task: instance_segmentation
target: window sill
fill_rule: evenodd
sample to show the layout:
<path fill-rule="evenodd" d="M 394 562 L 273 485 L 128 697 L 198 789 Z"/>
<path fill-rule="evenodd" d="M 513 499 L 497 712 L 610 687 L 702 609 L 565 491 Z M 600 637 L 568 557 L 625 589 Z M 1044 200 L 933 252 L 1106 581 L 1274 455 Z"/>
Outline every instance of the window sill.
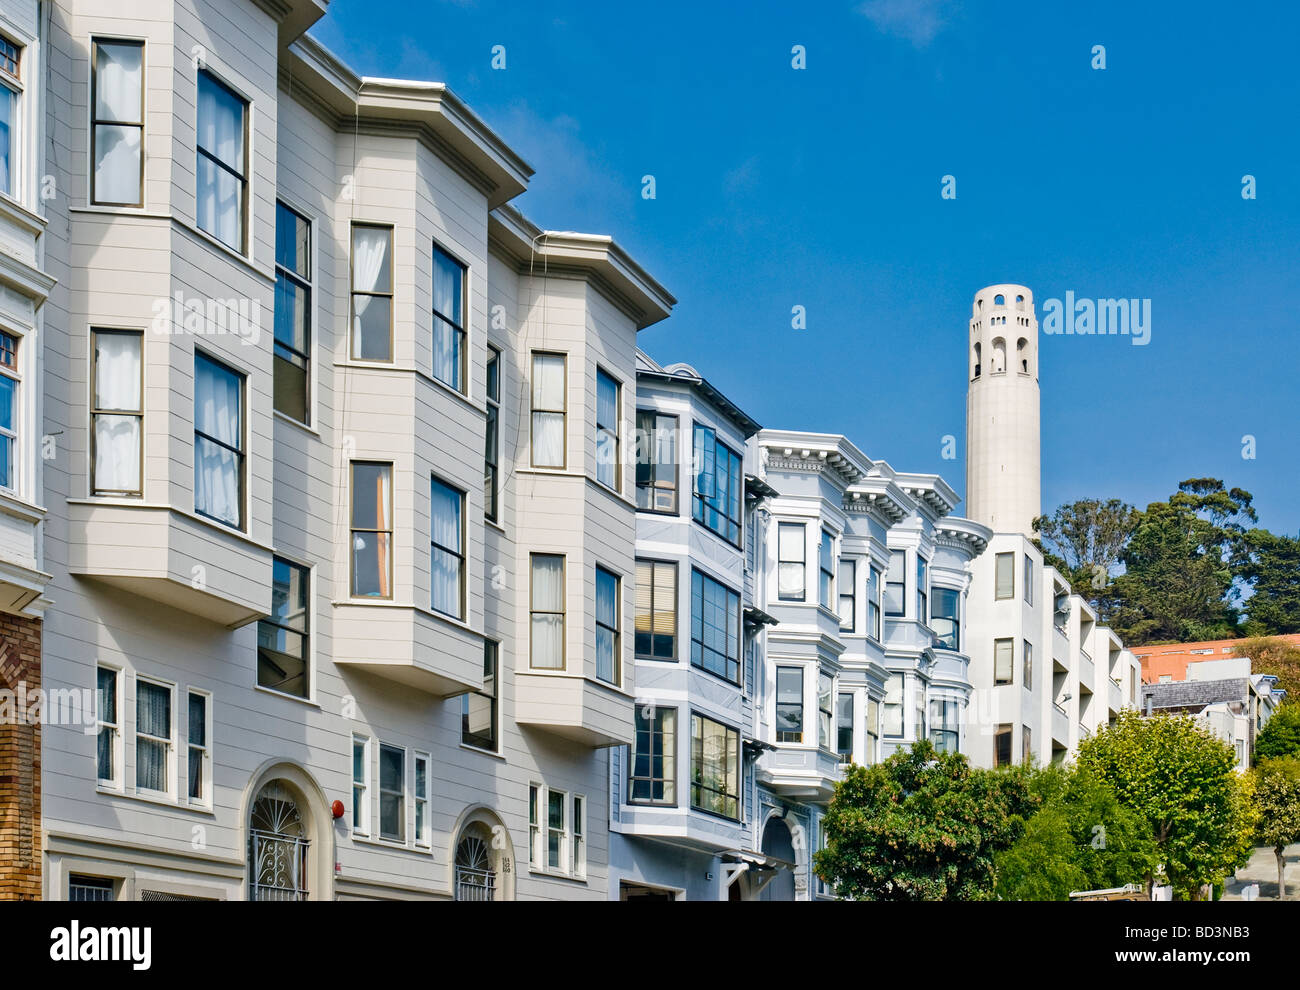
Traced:
<path fill-rule="evenodd" d="M 193 804 L 179 801 L 166 795 L 137 792 L 128 792 L 123 788 L 113 786 L 98 782 L 96 786 L 96 791 L 99 795 L 125 799 L 168 808 L 178 811 L 195 813 L 209 817 L 215 817 L 215 812 L 210 806 Z"/>
<path fill-rule="evenodd" d="M 412 602 L 395 601 L 391 599 L 346 598 L 348 599 L 331 599 L 330 604 L 335 607 L 350 606 L 401 609 L 410 610 L 449 626 L 479 637 L 485 636 L 484 632 L 474 628 L 466 621 Z"/>
<path fill-rule="evenodd" d="M 320 710 L 321 706 L 318 701 L 312 698 L 305 698 L 259 685 L 255 684 L 253 689 L 257 692 L 289 701 Z"/>
<path fill-rule="evenodd" d="M 296 419 L 278 410 L 273 410 L 273 415 L 276 420 L 285 423 L 319 439 L 322 439 L 319 430 L 309 424 Z"/>
<path fill-rule="evenodd" d="M 40 235 L 46 230 L 48 219 L 29 209 L 15 198 L 7 194 L 0 194 L 0 213 L 20 226 L 25 227 L 31 234 Z"/>
<path fill-rule="evenodd" d="M 555 870 L 534 867 L 530 865 L 529 872 L 532 876 L 553 879 L 563 880 L 584 885 L 588 885 L 588 878 L 584 875 L 581 876 L 565 873 Z"/>
<path fill-rule="evenodd" d="M 507 532 L 504 526 L 497 520 L 488 519 L 485 515 L 484 524 L 489 527 L 496 530 L 503 535 L 507 535 Z"/>
<path fill-rule="evenodd" d="M 12 490 L 0 489 L 0 513 L 17 517 L 31 523 L 37 523 L 43 520 L 47 513 L 46 508 L 24 498 Z"/>
<path fill-rule="evenodd" d="M 237 529 L 206 516 L 165 503 L 149 502 L 137 497 L 111 496 L 92 496 L 88 497 L 69 497 L 64 501 L 69 505 L 85 505 L 89 506 L 104 505 L 146 510 L 159 511 L 165 510 L 169 512 L 206 526 L 216 531 L 270 553 L 275 552 L 273 547 L 254 538 L 248 532 Z"/>
<path fill-rule="evenodd" d="M 240 252 L 221 241 L 214 236 L 187 222 L 176 217 L 172 217 L 173 223 L 188 234 L 209 246 L 219 251 L 264 281 L 274 284 L 275 276 L 273 272 L 268 272 L 256 264 L 251 257 Z"/>
<path fill-rule="evenodd" d="M 501 752 L 486 749 L 461 742 L 459 748 L 465 751 L 480 754 L 504 762 L 506 759 L 505 755 Z"/>
<path fill-rule="evenodd" d="M 408 841 L 393 840 L 372 836 L 353 833 L 351 837 L 354 844 L 360 844 L 396 852 L 406 852 L 423 856 L 431 855 L 432 849 L 426 845 L 415 845 Z"/>
<path fill-rule="evenodd" d="M 67 211 L 71 214 L 79 214 L 113 216 L 126 216 L 144 219 L 172 221 L 172 214 L 151 211 L 143 207 L 113 206 L 96 204 L 87 204 L 79 206 L 70 206 Z"/>

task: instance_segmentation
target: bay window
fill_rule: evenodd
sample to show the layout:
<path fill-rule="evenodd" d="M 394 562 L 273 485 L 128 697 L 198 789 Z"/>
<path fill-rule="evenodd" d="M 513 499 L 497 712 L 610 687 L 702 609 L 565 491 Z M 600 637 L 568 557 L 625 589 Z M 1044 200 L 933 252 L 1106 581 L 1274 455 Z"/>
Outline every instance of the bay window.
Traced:
<path fill-rule="evenodd" d="M 597 369 L 596 378 L 596 431 L 595 446 L 596 478 L 598 482 L 615 491 L 620 491 L 620 407 L 621 385 L 603 370 Z"/>
<path fill-rule="evenodd" d="M 841 631 L 853 633 L 855 626 L 856 596 L 856 562 L 852 559 L 842 559 L 838 562 L 838 592 L 840 627 Z"/>
<path fill-rule="evenodd" d="M 257 631 L 257 685 L 261 687 L 302 698 L 310 696 L 310 660 L 309 647 L 310 625 L 310 569 L 276 556 L 273 561 L 271 612 L 268 617 L 259 621 Z"/>
<path fill-rule="evenodd" d="M 693 808 L 739 821 L 740 755 L 739 731 L 692 711 L 691 793 L 691 804 Z"/>
<path fill-rule="evenodd" d="M 957 753 L 959 745 L 959 702 L 955 700 L 933 699 L 930 705 L 930 740 L 938 752 Z"/>
<path fill-rule="evenodd" d="M 464 293 L 467 269 L 444 250 L 434 244 L 433 252 L 433 377 L 461 393 L 466 391 L 465 381 L 466 345 Z"/>
<path fill-rule="evenodd" d="M 392 463 L 358 462 L 351 463 L 351 597 L 388 599 L 392 597 L 392 560 L 393 532 L 392 499 Z"/>
<path fill-rule="evenodd" d="M 502 360 L 501 351 L 489 344 L 486 371 L 486 410 L 484 492 L 485 517 L 494 522 L 499 520 L 498 486 L 500 433 L 500 381 Z"/>
<path fill-rule="evenodd" d="M 806 599 L 805 580 L 806 573 L 805 558 L 806 549 L 805 534 L 805 524 L 782 522 L 778 524 L 778 596 L 780 600 L 802 601 Z"/>
<path fill-rule="evenodd" d="M 485 639 L 483 655 L 483 685 L 480 691 L 467 692 L 462 698 L 462 721 L 461 740 L 463 744 L 494 752 L 497 748 L 498 701 L 499 695 L 499 643 Z"/>
<path fill-rule="evenodd" d="M 92 468 L 92 493 L 99 495 L 139 495 L 142 491 L 142 433 L 143 419 L 142 396 L 142 331 L 92 330 Z"/>
<path fill-rule="evenodd" d="M 717 438 L 716 431 L 706 426 L 696 425 L 693 434 L 694 463 L 697 467 L 693 503 L 693 518 L 734 545 L 739 546 L 742 516 L 743 486 L 740 456 Z"/>
<path fill-rule="evenodd" d="M 822 607 L 829 609 L 834 608 L 833 593 L 834 572 L 833 555 L 834 540 L 831 534 L 823 528 L 819 545 L 819 601 Z"/>
<path fill-rule="evenodd" d="M 868 572 L 867 600 L 868 616 L 868 623 L 867 634 L 879 642 L 881 635 L 881 606 L 880 601 L 881 579 L 881 572 L 872 564 Z"/>
<path fill-rule="evenodd" d="M 1025 603 L 1033 605 L 1033 585 L 1034 581 L 1033 558 L 1029 555 L 1025 553 L 1023 561 L 1023 595 Z"/>
<path fill-rule="evenodd" d="M 535 467 L 562 468 L 566 466 L 567 402 L 566 395 L 567 359 L 564 354 L 544 352 L 532 352 L 531 411 L 531 465 Z"/>
<path fill-rule="evenodd" d="M 1014 592 L 1014 555 L 1009 552 L 995 554 L 995 598 L 1000 600 L 1013 598 Z"/>
<path fill-rule="evenodd" d="M 620 682 L 621 651 L 619 578 L 611 572 L 597 565 L 595 572 L 596 595 L 595 615 L 596 673 L 598 679 L 614 685 Z"/>
<path fill-rule="evenodd" d="M 994 666 L 994 685 L 1007 685 L 1013 683 L 1013 642 L 1011 638 L 995 639 Z"/>
<path fill-rule="evenodd" d="M 868 698 L 865 724 L 864 765 L 874 764 L 878 757 L 880 728 L 879 721 L 879 702 L 875 699 Z"/>
<path fill-rule="evenodd" d="M 1001 724 L 996 727 L 994 745 L 994 767 L 1009 766 L 1012 761 L 1012 742 L 1013 726 L 1009 724 Z"/>
<path fill-rule="evenodd" d="M 380 836 L 385 839 L 401 842 L 405 841 L 406 799 L 405 751 L 400 748 L 380 743 L 379 759 Z"/>
<path fill-rule="evenodd" d="M 194 430 L 195 512 L 236 528 L 244 527 L 245 471 L 244 434 L 243 422 L 245 377 L 237 371 L 197 351 L 195 357 Z"/>
<path fill-rule="evenodd" d="M 273 408 L 301 423 L 309 423 L 309 375 L 312 309 L 311 254 L 311 225 L 307 219 L 281 202 L 276 203 L 276 220 L 273 391 Z"/>
<path fill-rule="evenodd" d="M 829 750 L 832 745 L 832 730 L 834 722 L 833 701 L 833 677 L 824 671 L 819 673 L 818 684 L 818 746 L 824 750 Z"/>
<path fill-rule="evenodd" d="M 144 108 L 143 68 L 144 42 L 138 41 L 97 39 L 92 42 L 91 61 L 91 146 L 92 173 L 91 203 L 97 205 L 142 207 Z"/>
<path fill-rule="evenodd" d="M 350 359 L 359 361 L 392 362 L 394 293 L 392 252 L 393 248 L 393 228 L 388 226 L 353 223 L 351 230 L 351 310 Z"/>
<path fill-rule="evenodd" d="M 677 417 L 660 414 L 650 410 L 637 410 L 636 465 L 637 506 L 640 510 L 675 514 L 678 510 L 677 495 Z"/>
<path fill-rule="evenodd" d="M 198 228 L 243 255 L 247 248 L 247 197 L 248 177 L 247 130 L 248 102 L 210 72 L 200 69 L 197 73 L 196 162 L 196 219 Z"/>
<path fill-rule="evenodd" d="M 928 608 L 928 562 L 918 554 L 916 559 L 917 563 L 917 585 L 916 589 L 917 599 L 917 621 L 922 624 L 928 624 L 930 618 Z"/>
<path fill-rule="evenodd" d="M 19 138 L 22 126 L 19 110 L 23 88 L 21 77 L 22 48 L 5 37 L 0 36 L 0 192 L 13 198 L 18 195 L 16 172 L 21 155 L 21 142 Z"/>
<path fill-rule="evenodd" d="M 174 728 L 172 715 L 173 689 L 166 685 L 137 677 L 136 688 L 136 731 L 135 746 L 137 790 L 167 794 L 171 793 Z"/>
<path fill-rule="evenodd" d="M 539 669 L 565 669 L 565 598 L 564 594 L 565 560 L 563 555 L 535 553 L 531 555 L 530 580 L 530 666 Z"/>
<path fill-rule="evenodd" d="M 635 656 L 640 659 L 665 660 L 676 660 L 677 596 L 677 564 L 673 562 L 638 560 L 636 566 L 635 634 L 634 643 Z"/>
<path fill-rule="evenodd" d="M 890 617 L 902 617 L 905 613 L 905 552 L 900 550 L 892 550 L 890 556 L 885 587 L 885 616 Z"/>
<path fill-rule="evenodd" d="M 783 667 L 776 668 L 776 686 L 775 719 L 776 739 L 777 743 L 803 743 L 803 716 L 804 708 L 803 685 L 803 667 Z"/>
<path fill-rule="evenodd" d="M 854 752 L 854 695 L 850 692 L 840 692 L 836 700 L 836 751 L 841 763 L 852 763 Z"/>
<path fill-rule="evenodd" d="M 675 779 L 676 775 L 676 709 L 639 705 L 635 709 L 635 733 L 629 777 L 629 803 L 671 805 L 676 805 Z"/>
<path fill-rule="evenodd" d="M 892 673 L 887 676 L 885 683 L 885 693 L 883 709 L 883 732 L 886 737 L 902 738 L 903 733 L 904 675 L 900 673 Z"/>
<path fill-rule="evenodd" d="M 740 599 L 737 593 L 697 570 L 692 571 L 692 624 L 691 661 L 693 665 L 716 675 L 734 684 L 740 684 Z"/>
<path fill-rule="evenodd" d="M 466 580 L 465 569 L 464 494 L 434 477 L 431 481 L 431 606 L 433 610 L 463 620 Z"/>
<path fill-rule="evenodd" d="M 12 334 L 0 330 L 0 487 L 15 492 L 18 486 L 17 480 L 19 427 L 21 415 L 20 398 L 21 377 L 19 371 L 20 349 L 20 339 Z"/>
<path fill-rule="evenodd" d="M 930 625 L 938 637 L 938 646 L 953 651 L 960 651 L 960 619 L 959 615 L 960 593 L 953 589 L 937 587 L 933 590 L 934 605 Z"/>
<path fill-rule="evenodd" d="M 914 739 L 919 740 L 925 738 L 925 721 L 926 711 L 925 684 L 918 679 L 914 679 L 913 683 L 914 695 Z"/>
<path fill-rule="evenodd" d="M 1027 640 L 1023 640 L 1023 679 L 1022 686 L 1026 689 L 1032 689 L 1032 673 L 1033 669 L 1032 654 L 1032 644 Z"/>

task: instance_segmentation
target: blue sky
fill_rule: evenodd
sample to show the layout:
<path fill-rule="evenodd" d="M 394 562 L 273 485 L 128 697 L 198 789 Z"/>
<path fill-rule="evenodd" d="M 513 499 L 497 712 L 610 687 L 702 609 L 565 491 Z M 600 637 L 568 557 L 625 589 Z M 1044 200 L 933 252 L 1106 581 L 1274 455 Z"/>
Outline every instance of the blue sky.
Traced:
<path fill-rule="evenodd" d="M 534 166 L 538 173 L 517 205 L 541 226 L 611 234 L 680 300 L 672 318 L 641 333 L 641 345 L 659 361 L 687 360 L 765 426 L 846 433 L 868 454 L 906 470 L 938 472 L 963 491 L 967 321 L 974 291 L 993 282 L 1027 283 L 1037 298 L 1150 298 L 1151 341 L 1141 348 L 1123 337 L 1040 336 L 1045 510 L 1082 496 L 1119 497 L 1140 506 L 1168 496 L 1185 477 L 1212 476 L 1254 492 L 1262 526 L 1294 534 L 1300 527 L 1300 139 L 1294 45 L 1300 34 L 1300 5 L 1259 3 L 1162 5 L 874 0 L 837 3 L 647 4 L 335 0 L 314 34 L 362 74 L 444 80 Z M 958 438 L 958 460 L 941 458 L 944 435 Z M 940 199 L 942 176 L 955 176 L 957 199 Z M 807 330 L 790 328 L 794 305 L 807 308 Z M 1257 199 L 1242 199 L 1242 176 L 1255 175 Z M 792 69 L 792 46 L 805 46 L 807 69 Z M 494 45 L 505 45 L 506 69 L 490 68 Z M 1105 70 L 1092 69 L 1093 45 L 1105 45 Z M 656 199 L 640 196 L 646 174 L 655 176 Z M 1256 458 L 1241 457 L 1246 434 L 1255 437 Z"/>

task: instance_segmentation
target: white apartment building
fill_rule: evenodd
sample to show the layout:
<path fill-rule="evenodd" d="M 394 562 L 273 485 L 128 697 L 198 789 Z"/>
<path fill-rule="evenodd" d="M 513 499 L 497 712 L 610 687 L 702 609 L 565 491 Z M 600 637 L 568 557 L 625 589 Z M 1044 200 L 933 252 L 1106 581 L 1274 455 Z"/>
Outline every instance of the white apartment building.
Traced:
<path fill-rule="evenodd" d="M 27 502 L 45 506 L 45 589 L 44 671 L 47 683 L 97 692 L 90 724 L 46 726 L 43 747 L 44 897 L 51 899 L 331 899 L 335 898 L 604 899 L 608 893 L 608 748 L 633 741 L 634 464 L 628 444 L 635 419 L 637 330 L 666 317 L 675 300 L 609 237 L 541 231 L 506 204 L 526 187 L 531 168 L 442 84 L 359 77 L 303 32 L 325 12 L 324 1 L 54 0 L 44 6 L 46 164 L 59 195 L 38 205 L 25 170 L 26 211 L 43 210 L 45 265 L 56 282 L 44 307 L 44 411 L 29 411 L 60 444 Z"/>
<path fill-rule="evenodd" d="M 970 671 L 975 690 L 967 730 L 969 756 L 977 766 L 1003 765 L 1028 759 L 1059 762 L 1075 754 L 1081 741 L 1115 720 L 1122 708 L 1139 706 L 1141 685 L 1141 665 L 1113 632 L 1100 624 L 1093 609 L 1043 557 L 1032 540 L 1032 519 L 1040 514 L 1038 327 L 1031 290 L 1013 283 L 982 288 L 975 296 L 969 330 L 969 373 L 967 416 L 967 487 L 973 517 L 993 531 L 987 551 L 975 560 L 968 603 Z"/>

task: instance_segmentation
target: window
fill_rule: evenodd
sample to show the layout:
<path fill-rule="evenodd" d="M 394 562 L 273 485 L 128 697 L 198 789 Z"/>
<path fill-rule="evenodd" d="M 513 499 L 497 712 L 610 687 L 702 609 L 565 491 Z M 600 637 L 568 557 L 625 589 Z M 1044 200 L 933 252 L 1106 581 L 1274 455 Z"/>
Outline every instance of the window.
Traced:
<path fill-rule="evenodd" d="M 353 778 L 352 797 L 352 828 L 355 833 L 363 835 L 368 834 L 370 818 L 369 797 L 370 766 L 369 759 L 369 738 L 354 735 L 352 745 L 352 774 Z"/>
<path fill-rule="evenodd" d="M 92 330 L 93 388 L 91 414 L 92 422 L 92 490 L 94 494 L 139 495 L 142 491 L 141 437 L 143 424 L 141 359 L 143 334 L 137 331 Z M 0 392 L 10 380 L 0 365 Z M 4 403 L 0 400 L 0 417 Z M 5 432 L 0 423 L 0 435 Z"/>
<path fill-rule="evenodd" d="M 586 869 L 585 824 L 585 801 L 582 795 L 574 795 L 572 799 L 573 875 L 580 877 L 585 876 Z"/>
<path fill-rule="evenodd" d="M 834 696 L 833 687 L 834 682 L 832 676 L 825 672 L 819 672 L 818 689 L 818 744 L 821 749 L 828 750 L 832 744 L 832 728 L 834 723 L 833 700 Z"/>
<path fill-rule="evenodd" d="M 928 626 L 929 621 L 928 600 L 928 562 L 918 554 L 916 559 L 917 567 L 917 586 L 916 590 L 917 598 L 917 621 Z"/>
<path fill-rule="evenodd" d="M 119 688 L 120 672 L 116 669 L 99 666 L 96 671 L 98 732 L 97 737 L 97 778 L 100 783 L 115 786 L 120 786 L 121 748 L 121 719 L 119 701 Z"/>
<path fill-rule="evenodd" d="M 776 701 L 775 714 L 776 742 L 781 743 L 803 743 L 803 669 L 799 667 L 777 667 L 776 672 Z"/>
<path fill-rule="evenodd" d="M 142 205 L 144 102 L 143 75 L 143 41 L 95 40 L 92 44 L 92 158 L 93 164 L 91 202 L 98 205 L 138 207 Z"/>
<path fill-rule="evenodd" d="M 209 738 L 210 715 L 209 696 L 201 692 L 191 691 L 188 695 L 188 797 L 192 803 L 211 804 L 211 758 Z"/>
<path fill-rule="evenodd" d="M 739 793 L 740 757 L 739 734 L 737 730 L 692 712 L 692 761 L 691 804 L 694 808 L 739 821 Z"/>
<path fill-rule="evenodd" d="M 497 711 L 499 692 L 499 643 L 485 639 L 483 657 L 483 686 L 481 691 L 465 693 L 462 697 L 462 743 L 493 752 L 497 751 Z"/>
<path fill-rule="evenodd" d="M 677 592 L 677 564 L 672 562 L 651 561 L 637 560 L 634 651 L 636 658 L 658 660 L 676 660 Z"/>
<path fill-rule="evenodd" d="M 104 902 L 116 900 L 114 882 L 107 878 L 92 877 L 76 874 L 69 874 L 69 901 L 84 902 Z"/>
<path fill-rule="evenodd" d="M 919 680 L 914 680 L 914 689 L 913 693 L 914 705 L 914 739 L 919 740 L 925 738 L 925 717 L 926 713 L 925 700 L 925 684 Z"/>
<path fill-rule="evenodd" d="M 629 803 L 676 805 L 675 779 L 676 775 L 676 709 L 637 705 L 635 712 L 635 733 L 629 780 Z"/>
<path fill-rule="evenodd" d="M 136 689 L 136 786 L 138 790 L 157 792 L 171 794 L 173 733 L 172 707 L 173 693 L 171 687 L 137 678 Z"/>
<path fill-rule="evenodd" d="M 836 723 L 836 750 L 841 763 L 852 763 L 854 752 L 854 694 L 847 692 L 842 692 L 837 696 Z"/>
<path fill-rule="evenodd" d="M 678 512 L 677 492 L 677 458 L 676 451 L 678 424 L 677 417 L 664 415 L 646 410 L 637 410 L 637 462 L 636 479 L 638 508 L 645 511 L 671 513 Z"/>
<path fill-rule="evenodd" d="M 247 152 L 247 102 L 208 71 L 200 69 L 197 75 L 198 99 L 196 137 L 196 219 L 199 228 L 241 254 L 246 253 L 246 214 L 248 161 Z"/>
<path fill-rule="evenodd" d="M 542 789 L 535 785 L 530 785 L 529 791 L 530 865 L 533 869 L 538 870 L 542 869 L 544 861 L 542 850 L 542 835 L 540 819 L 540 808 Z"/>
<path fill-rule="evenodd" d="M 879 641 L 881 634 L 880 593 L 880 585 L 881 573 L 874 565 L 869 567 L 868 576 L 867 601 L 868 609 L 868 635 Z"/>
<path fill-rule="evenodd" d="M 17 489 L 17 461 L 16 452 L 20 414 L 18 360 L 19 339 L 13 335 L 0 330 L 0 486 L 12 491 Z"/>
<path fill-rule="evenodd" d="M 393 227 L 353 223 L 351 230 L 351 316 L 350 359 L 362 361 L 390 362 L 392 358 L 392 324 L 394 300 L 392 253 L 393 245 Z"/>
<path fill-rule="evenodd" d="M 581 795 L 574 795 L 571 807 L 568 793 L 532 783 L 529 792 L 530 835 L 530 867 L 536 871 L 581 876 L 585 869 L 585 849 L 578 849 L 585 836 L 585 802 Z M 570 856 L 571 847 L 575 855 Z"/>
<path fill-rule="evenodd" d="M 415 845 L 430 846 L 429 791 L 429 756 L 417 752 L 414 757 L 414 811 L 415 815 L 414 836 Z"/>
<path fill-rule="evenodd" d="M 548 869 L 560 872 L 568 872 L 568 838 L 566 796 L 564 792 L 547 789 L 547 834 L 546 865 Z"/>
<path fill-rule="evenodd" d="M 823 528 L 819 545 L 819 601 L 823 608 L 832 609 L 834 606 L 833 596 L 834 592 L 833 536 Z"/>
<path fill-rule="evenodd" d="M 864 749 L 864 763 L 869 765 L 875 762 L 878 757 L 880 727 L 879 726 L 879 704 L 877 700 L 868 698 L 865 727 L 866 743 Z"/>
<path fill-rule="evenodd" d="M 431 478 L 431 608 L 436 611 L 461 620 L 464 616 L 465 578 L 464 529 L 463 521 L 464 494 L 436 478 Z"/>
<path fill-rule="evenodd" d="M 1022 761 L 1026 764 L 1031 763 L 1033 754 L 1032 747 L 1032 736 L 1030 727 L 1026 725 L 1022 729 Z"/>
<path fill-rule="evenodd" d="M 565 355 L 533 351 L 532 360 L 531 465 L 536 467 L 564 468 L 566 464 L 566 434 L 567 430 L 566 401 L 567 360 Z"/>
<path fill-rule="evenodd" d="M 619 613 L 620 609 L 619 577 L 597 565 L 595 573 L 596 595 L 595 623 L 596 647 L 596 675 L 599 680 L 616 685 L 620 682 L 621 648 Z"/>
<path fill-rule="evenodd" d="M 939 644 L 942 648 L 959 652 L 961 647 L 960 626 L 960 591 L 936 586 L 933 590 L 933 612 L 930 622 L 931 627 L 938 637 Z"/>
<path fill-rule="evenodd" d="M 856 562 L 851 559 L 841 559 L 838 564 L 838 592 L 840 627 L 841 631 L 853 633 L 855 624 L 855 594 Z"/>
<path fill-rule="evenodd" d="M 783 522 L 778 524 L 778 595 L 781 600 L 791 600 L 802 601 L 806 599 L 805 582 L 805 553 L 806 549 L 804 524 Z"/>
<path fill-rule="evenodd" d="M 197 351 L 195 357 L 194 431 L 195 505 L 196 513 L 237 528 L 243 528 L 244 520 L 245 463 L 243 429 L 243 395 L 245 380 L 243 375 Z"/>
<path fill-rule="evenodd" d="M 1027 689 L 1032 689 L 1032 645 L 1027 639 L 1023 643 L 1023 687 Z"/>
<path fill-rule="evenodd" d="M 13 197 L 17 195 L 16 172 L 20 155 L 18 136 L 21 132 L 22 123 L 19 118 L 19 106 L 23 89 L 20 73 L 22 49 L 7 38 L 0 37 L 0 193 Z"/>
<path fill-rule="evenodd" d="M 620 476 L 621 451 L 619 426 L 621 386 L 618 382 L 602 370 L 596 369 L 596 435 L 595 442 L 596 478 L 598 482 L 615 491 L 621 491 Z"/>
<path fill-rule="evenodd" d="M 392 465 L 388 463 L 366 462 L 353 462 L 351 466 L 352 478 L 351 509 L 351 597 L 388 599 L 392 597 L 392 564 L 391 553 L 393 537 L 391 479 Z"/>
<path fill-rule="evenodd" d="M 1023 580 L 1023 587 L 1024 601 L 1028 604 L 1033 605 L 1033 560 L 1027 553 L 1024 557 Z"/>
<path fill-rule="evenodd" d="M 995 685 L 1004 685 L 1013 683 L 1013 639 L 995 639 L 995 668 L 994 672 L 995 678 Z"/>
<path fill-rule="evenodd" d="M 379 759 L 380 834 L 382 838 L 400 842 L 405 841 L 406 798 L 405 793 L 405 753 L 403 749 L 380 743 Z"/>
<path fill-rule="evenodd" d="M 309 638 L 310 634 L 310 569 L 277 557 L 273 561 L 273 584 L 270 616 L 258 622 L 257 684 L 261 687 L 303 698 L 310 696 Z"/>
<path fill-rule="evenodd" d="M 995 595 L 998 600 L 1013 598 L 1014 578 L 1013 574 L 1014 564 L 1014 555 L 1009 552 L 996 554 L 995 562 L 996 574 L 996 581 Z"/>
<path fill-rule="evenodd" d="M 740 684 L 740 600 L 738 594 L 695 569 L 692 574 L 692 664 L 736 684 Z"/>
<path fill-rule="evenodd" d="M 994 762 L 995 767 L 1007 766 L 1011 764 L 1013 726 L 1009 724 L 997 725 L 995 733 Z"/>
<path fill-rule="evenodd" d="M 464 292 L 467 268 L 435 244 L 433 250 L 433 377 L 461 393 L 466 392 L 465 381 L 465 329 Z"/>
<path fill-rule="evenodd" d="M 902 617 L 905 612 L 905 551 L 895 550 L 890 552 L 890 560 L 886 575 L 885 596 L 885 616 L 890 617 Z"/>
<path fill-rule="evenodd" d="M 697 425 L 694 429 L 694 463 L 697 467 L 693 505 L 693 518 L 734 545 L 740 546 L 741 509 L 743 496 L 741 469 L 741 457 L 716 438 L 716 432 L 708 427 Z"/>
<path fill-rule="evenodd" d="M 500 394 L 501 352 L 489 344 L 486 372 L 486 404 L 487 412 L 485 446 L 484 497 L 485 517 L 494 522 L 499 520 L 498 487 L 500 430 Z"/>
<path fill-rule="evenodd" d="M 565 669 L 564 635 L 565 631 L 565 600 L 564 596 L 565 556 L 550 554 L 531 554 L 530 619 L 530 666 L 539 669 Z"/>
<path fill-rule="evenodd" d="M 955 700 L 935 699 L 930 702 L 930 740 L 938 752 L 957 753 L 959 746 L 959 702 Z"/>
<path fill-rule="evenodd" d="M 885 693 L 883 711 L 883 732 L 886 737 L 902 738 L 903 732 L 903 706 L 904 676 L 900 673 L 892 673 L 887 676 L 885 684 Z"/>
<path fill-rule="evenodd" d="M 275 410 L 301 423 L 309 423 L 309 372 L 312 324 L 311 225 L 307 219 L 281 202 L 277 202 L 276 213 L 274 336 L 273 401 Z"/>

